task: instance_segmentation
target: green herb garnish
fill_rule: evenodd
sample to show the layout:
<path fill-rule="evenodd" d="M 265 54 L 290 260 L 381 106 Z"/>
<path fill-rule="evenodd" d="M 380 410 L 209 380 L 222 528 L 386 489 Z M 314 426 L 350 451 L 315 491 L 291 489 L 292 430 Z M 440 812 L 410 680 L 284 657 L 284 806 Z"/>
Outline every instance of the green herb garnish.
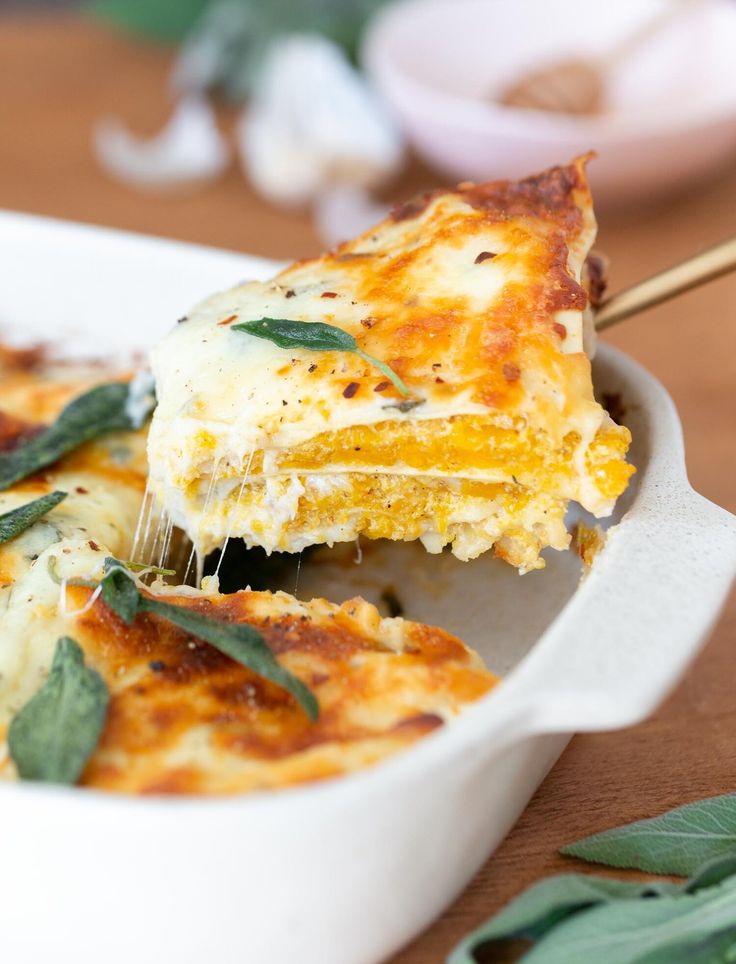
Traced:
<path fill-rule="evenodd" d="M 45 468 L 81 445 L 107 432 L 139 428 L 129 413 L 129 384 L 115 382 L 96 387 L 70 402 L 51 426 L 7 453 L 0 453 L 0 491 L 5 489 L 41 469 Z"/>
<path fill-rule="evenodd" d="M 386 363 L 362 350 L 353 336 L 339 328 L 320 322 L 307 322 L 283 319 L 262 318 L 233 325 L 232 330 L 243 331 L 260 338 L 268 340 L 282 348 L 301 348 L 317 352 L 340 351 L 354 353 L 381 371 L 394 385 L 403 396 L 410 396 L 410 390 L 396 372 Z"/>
<path fill-rule="evenodd" d="M 451 953 L 447 964 L 477 964 L 476 952 L 498 940 L 523 939 L 535 942 L 531 950 L 520 959 L 529 964 L 586 964 L 597 959 L 602 964 L 679 964 L 715 964 L 736 959 L 736 794 L 711 798 L 676 809 L 661 816 L 597 834 L 563 848 L 561 853 L 612 866 L 643 869 L 656 874 L 692 875 L 681 885 L 659 880 L 643 884 L 579 874 L 556 875 L 533 886 L 470 935 Z"/>
<path fill-rule="evenodd" d="M 257 674 L 283 688 L 295 697 L 313 722 L 319 715 L 319 705 L 312 691 L 300 680 L 281 666 L 274 656 L 261 634 L 250 625 L 225 623 L 185 608 L 151 598 L 141 593 L 132 577 L 117 560 L 109 558 L 105 562 L 106 574 L 102 580 L 102 599 L 126 623 L 131 624 L 139 613 L 150 613 L 158 616 L 212 645 L 220 651 Z"/>
<path fill-rule="evenodd" d="M 645 884 L 599 878 L 582 874 L 565 874 L 551 877 L 530 887 L 498 914 L 463 941 L 453 953 L 450 959 L 451 964 L 467 964 L 474 961 L 473 953 L 483 945 L 497 940 L 522 939 L 537 941 L 567 918 L 585 909 L 618 899 L 650 898 L 680 891 L 677 884 Z"/>
<path fill-rule="evenodd" d="M 736 852 L 736 794 L 730 794 L 689 804 L 654 818 L 636 822 L 588 837 L 562 848 L 562 854 L 619 868 L 633 868 L 654 873 L 681 875 L 690 874 L 703 862 L 730 852 Z"/>
<path fill-rule="evenodd" d="M 177 576 L 176 570 L 152 566 L 143 563 L 129 562 L 124 563 L 124 567 L 135 573 L 144 572 L 147 574 L 151 574 L 165 576 Z"/>
<path fill-rule="evenodd" d="M 66 498 L 67 493 L 60 491 L 55 491 L 8 512 L 0 515 L 0 544 L 8 542 L 27 529 L 58 505 Z"/>
<path fill-rule="evenodd" d="M 105 721 L 109 697 L 107 686 L 99 673 L 85 665 L 83 650 L 72 638 L 63 637 L 58 640 L 49 677 L 41 688 L 13 719 L 8 730 L 8 747 L 21 779 L 66 784 L 75 784 L 98 743 Z"/>

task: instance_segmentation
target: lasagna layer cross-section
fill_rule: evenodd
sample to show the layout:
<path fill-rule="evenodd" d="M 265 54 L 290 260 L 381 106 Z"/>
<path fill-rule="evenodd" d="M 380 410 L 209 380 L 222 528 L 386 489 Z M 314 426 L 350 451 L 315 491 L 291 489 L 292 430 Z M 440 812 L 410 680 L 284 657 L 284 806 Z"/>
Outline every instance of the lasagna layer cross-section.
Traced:
<path fill-rule="evenodd" d="M 233 536 L 269 550 L 298 551 L 307 546 L 365 537 L 420 541 L 433 553 L 448 545 L 461 560 L 491 549 L 521 570 L 538 568 L 543 547 L 565 548 L 570 540 L 563 521 L 569 499 L 600 517 L 609 513 L 633 470 L 624 460 L 631 436 L 594 399 L 589 358 L 584 347 L 584 325 L 590 318 L 585 266 L 596 228 L 582 159 L 518 182 L 502 181 L 430 193 L 396 209 L 383 224 L 317 259 L 298 262 L 267 282 L 246 283 L 203 302 L 155 349 L 152 360 L 159 402 L 149 440 L 151 484 L 158 499 L 204 554 Z M 355 353 L 284 348 L 234 328 L 236 324 L 263 318 L 327 323 L 353 335 L 361 349 L 389 365 L 412 391 L 407 400 L 381 371 Z"/>

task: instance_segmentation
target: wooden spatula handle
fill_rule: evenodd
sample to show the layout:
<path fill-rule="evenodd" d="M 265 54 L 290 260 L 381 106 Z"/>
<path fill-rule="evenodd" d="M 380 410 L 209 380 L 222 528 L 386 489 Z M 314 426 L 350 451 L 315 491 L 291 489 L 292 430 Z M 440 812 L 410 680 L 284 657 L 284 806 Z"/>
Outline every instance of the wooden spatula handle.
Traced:
<path fill-rule="evenodd" d="M 633 315 L 670 299 L 681 293 L 732 271 L 736 270 L 736 238 L 732 238 L 688 259 L 605 300 L 595 313 L 595 329 L 601 331 Z"/>

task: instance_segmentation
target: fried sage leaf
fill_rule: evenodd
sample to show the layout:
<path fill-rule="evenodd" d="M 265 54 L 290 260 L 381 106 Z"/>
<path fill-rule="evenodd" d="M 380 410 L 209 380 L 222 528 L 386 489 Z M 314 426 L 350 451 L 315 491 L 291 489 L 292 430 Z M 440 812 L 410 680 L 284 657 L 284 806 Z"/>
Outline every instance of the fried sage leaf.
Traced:
<path fill-rule="evenodd" d="M 41 688 L 13 719 L 8 730 L 8 747 L 21 779 L 72 785 L 77 782 L 87 762 L 97 746 L 105 721 L 109 697 L 107 686 L 99 673 L 85 665 L 84 654 L 80 646 L 70 637 L 63 637 L 58 640 L 49 677 Z"/>
<path fill-rule="evenodd" d="M 55 422 L 43 431 L 6 453 L 0 453 L 0 491 L 5 489 L 35 472 L 48 466 L 83 444 L 107 432 L 121 430 L 129 430 L 141 427 L 131 413 L 129 384 L 115 382 L 98 386 L 71 401 L 61 413 Z"/>
<path fill-rule="evenodd" d="M 60 491 L 55 491 L 1 515 L 0 516 L 0 544 L 8 542 L 27 529 L 58 505 L 66 498 L 67 493 Z"/>
<path fill-rule="evenodd" d="M 300 680 L 281 666 L 258 631 L 249 625 L 225 623 L 188 609 L 147 596 L 140 592 L 134 581 L 117 560 L 107 559 L 106 564 L 107 573 L 102 580 L 102 599 L 114 612 L 128 624 L 132 623 L 138 613 L 150 613 L 158 616 L 208 643 L 237 662 L 281 687 L 293 695 L 313 722 L 319 715 L 319 704 L 313 692 Z"/>
<path fill-rule="evenodd" d="M 300 348 L 318 352 L 339 351 L 355 353 L 365 361 L 377 368 L 390 380 L 403 396 L 410 396 L 410 390 L 396 372 L 386 363 L 362 350 L 358 345 L 354 337 L 340 328 L 320 322 L 306 322 L 293 320 L 265 318 L 243 322 L 232 326 L 232 330 L 245 332 L 271 342 L 281 348 Z"/>
<path fill-rule="evenodd" d="M 704 862 L 736 850 L 736 793 L 706 799 L 677 808 L 657 817 L 640 821 L 590 836 L 562 848 L 561 853 L 591 862 L 622 868 L 634 868 L 652 873 L 669 874 L 685 876 L 693 873 Z"/>

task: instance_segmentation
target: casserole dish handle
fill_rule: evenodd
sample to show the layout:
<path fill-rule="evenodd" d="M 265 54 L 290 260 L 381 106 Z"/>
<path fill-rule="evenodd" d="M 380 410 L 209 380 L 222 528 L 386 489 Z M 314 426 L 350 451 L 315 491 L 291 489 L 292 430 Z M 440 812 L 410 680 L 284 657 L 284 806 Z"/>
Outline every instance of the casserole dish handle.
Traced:
<path fill-rule="evenodd" d="M 578 592 L 517 673 L 508 680 L 508 697 L 524 710 L 516 725 L 527 735 L 615 729 L 631 725 L 648 716 L 676 684 L 704 642 L 726 598 L 736 570 L 736 517 L 695 493 L 687 484 L 663 484 L 648 496 L 660 502 L 660 512 L 649 515 L 644 503 L 628 514 L 619 525 L 609 530 L 607 543 Z M 668 526 L 657 525 L 663 500 L 667 503 Z M 571 627 L 584 628 L 570 639 Z"/>

